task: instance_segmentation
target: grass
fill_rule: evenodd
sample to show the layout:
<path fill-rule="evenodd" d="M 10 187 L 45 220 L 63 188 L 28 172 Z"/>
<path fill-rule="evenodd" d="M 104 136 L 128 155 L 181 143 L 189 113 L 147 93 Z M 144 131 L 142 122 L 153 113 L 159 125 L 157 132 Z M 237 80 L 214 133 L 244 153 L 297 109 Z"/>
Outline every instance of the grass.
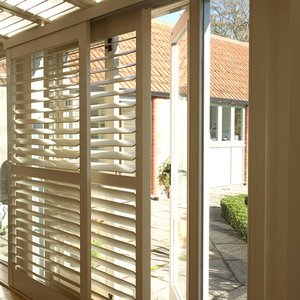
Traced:
<path fill-rule="evenodd" d="M 225 219 L 234 229 L 240 236 L 242 240 L 247 241 L 248 229 L 248 205 L 247 207 L 248 200 L 248 196 L 243 194 L 242 195 L 230 196 L 225 197 L 221 201 L 221 207 L 222 215 Z"/>

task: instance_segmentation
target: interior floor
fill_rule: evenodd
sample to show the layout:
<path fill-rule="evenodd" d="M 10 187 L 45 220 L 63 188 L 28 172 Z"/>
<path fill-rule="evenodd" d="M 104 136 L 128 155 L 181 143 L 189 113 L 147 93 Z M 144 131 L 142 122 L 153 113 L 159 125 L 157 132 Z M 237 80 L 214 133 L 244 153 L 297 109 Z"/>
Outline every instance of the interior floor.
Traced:
<path fill-rule="evenodd" d="M 5 287 L 1 285 L 0 286 L 0 300 L 22 300 L 26 299 L 13 292 Z"/>

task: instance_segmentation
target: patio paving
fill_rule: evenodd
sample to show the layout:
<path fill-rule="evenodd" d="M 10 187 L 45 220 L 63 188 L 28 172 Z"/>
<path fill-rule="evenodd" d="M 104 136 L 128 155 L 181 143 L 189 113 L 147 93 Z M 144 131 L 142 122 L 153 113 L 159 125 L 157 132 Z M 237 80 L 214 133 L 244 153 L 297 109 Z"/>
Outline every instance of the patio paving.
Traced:
<path fill-rule="evenodd" d="M 210 189 L 210 257 L 209 280 L 210 287 L 209 292 L 209 300 L 216 300 L 231 299 L 242 300 L 247 299 L 247 245 L 238 236 L 222 217 L 220 207 L 220 199 L 227 195 L 247 193 L 247 188 L 242 185 L 228 187 Z M 169 300 L 169 249 L 170 245 L 169 238 L 169 211 L 170 199 L 161 199 L 158 201 L 151 201 L 152 207 L 151 213 L 152 221 L 152 227 L 151 231 L 152 235 L 152 283 L 152 300 Z"/>

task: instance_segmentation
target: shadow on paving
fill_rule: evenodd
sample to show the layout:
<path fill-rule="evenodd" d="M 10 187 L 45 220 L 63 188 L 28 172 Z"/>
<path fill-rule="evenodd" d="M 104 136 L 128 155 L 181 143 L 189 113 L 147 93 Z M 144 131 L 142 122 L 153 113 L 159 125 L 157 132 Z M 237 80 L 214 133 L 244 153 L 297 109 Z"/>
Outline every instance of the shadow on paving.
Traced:
<path fill-rule="evenodd" d="M 224 219 L 221 215 L 220 200 L 226 195 L 247 193 L 246 187 L 242 186 L 235 186 L 237 187 L 230 188 L 210 189 L 210 238 L 209 287 L 209 299 L 214 300 L 230 299 L 231 300 L 236 299 L 240 300 L 247 299 L 247 244 L 241 240 L 237 233 L 232 228 Z"/>
<path fill-rule="evenodd" d="M 225 195 L 247 193 L 246 187 L 241 186 L 227 188 L 213 189 L 210 190 L 210 255 L 209 282 L 210 286 L 209 291 L 209 299 L 212 300 L 234 299 L 241 300 L 247 299 L 247 246 L 221 216 L 220 201 Z M 152 208 L 151 213 L 152 220 L 151 225 L 152 242 L 151 251 L 151 280 L 152 300 L 169 300 L 169 254 L 170 244 L 169 240 L 170 236 L 169 230 L 170 216 L 169 208 L 170 204 L 170 199 L 161 199 L 158 201 L 151 201 Z"/>

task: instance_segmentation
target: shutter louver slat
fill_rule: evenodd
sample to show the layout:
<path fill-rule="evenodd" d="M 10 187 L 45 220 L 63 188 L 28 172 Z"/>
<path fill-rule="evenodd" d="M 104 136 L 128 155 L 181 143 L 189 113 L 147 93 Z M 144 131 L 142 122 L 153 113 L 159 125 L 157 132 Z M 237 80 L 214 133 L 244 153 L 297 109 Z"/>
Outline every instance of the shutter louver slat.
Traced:
<path fill-rule="evenodd" d="M 30 159 L 18 157 L 18 158 L 13 159 L 13 162 L 20 164 L 36 166 L 39 166 L 49 168 L 53 168 L 69 170 L 75 170 L 75 171 L 79 169 L 78 166 L 73 163 L 65 161 L 66 160 L 56 160 L 46 161 L 38 159 Z"/>
<path fill-rule="evenodd" d="M 123 228 L 117 228 L 115 224 L 113 225 L 103 224 L 104 220 L 100 219 L 96 220 L 98 221 L 92 221 L 93 231 L 94 229 L 95 232 L 96 230 L 100 240 L 101 238 L 101 232 L 103 232 L 108 233 L 120 238 L 121 239 L 126 239 L 130 241 L 134 241 L 136 237 L 134 232 Z"/>
<path fill-rule="evenodd" d="M 91 87 L 93 91 L 101 91 L 102 89 L 101 85 L 105 85 L 119 83 L 129 81 L 135 80 L 137 78 L 134 76 L 128 76 L 121 78 L 117 78 L 109 80 L 104 80 L 96 81 L 95 83 L 91 84 Z"/>
<path fill-rule="evenodd" d="M 97 122 L 114 121 L 119 121 L 134 120 L 135 118 L 136 117 L 132 115 L 128 116 L 120 115 L 117 116 L 109 115 L 107 116 L 103 116 L 91 117 L 91 121 L 93 122 Z"/>
<path fill-rule="evenodd" d="M 131 161 L 135 159 L 135 155 L 130 153 L 121 153 L 113 151 L 108 152 L 104 151 L 92 151 L 91 154 L 91 158 L 96 159 L 105 159 L 124 160 L 131 160 Z"/>
<path fill-rule="evenodd" d="M 135 105 L 135 101 L 133 101 L 129 103 L 110 103 L 100 104 L 96 104 L 91 106 L 91 110 L 105 109 L 120 108 L 125 108 L 134 107 Z"/>
<path fill-rule="evenodd" d="M 14 104 L 17 105 L 21 105 L 42 103 L 46 104 L 47 103 L 51 104 L 56 103 L 54 104 L 60 103 L 64 103 L 62 102 L 68 101 L 77 103 L 79 99 L 78 96 L 80 95 L 76 92 L 69 95 L 54 95 L 50 97 L 39 96 L 37 99 L 36 95 L 34 95 L 29 96 L 29 95 L 24 94 L 25 99 L 21 100 L 14 100 Z"/>
<path fill-rule="evenodd" d="M 38 135 L 42 134 L 44 135 L 63 134 L 70 135 L 75 134 L 79 134 L 79 130 L 78 128 L 74 128 L 56 129 L 45 129 L 27 128 L 23 128 L 23 127 L 15 130 L 15 133 L 19 135 L 24 135 L 33 134 Z"/>
<path fill-rule="evenodd" d="M 129 277 L 135 278 L 135 272 L 132 271 L 128 269 L 117 264 L 111 263 L 106 260 L 96 257 L 92 257 L 92 264 L 97 265 L 102 268 L 107 268 L 118 273 L 124 274 Z M 96 269 L 95 267 L 94 269 Z"/>
<path fill-rule="evenodd" d="M 18 145 L 32 145 L 51 146 L 67 146 L 71 147 L 79 146 L 79 139 L 65 140 L 67 139 L 27 139 L 19 138 L 15 140 L 17 146 Z"/>
<path fill-rule="evenodd" d="M 121 216 L 114 213 L 113 214 L 105 212 L 97 211 L 98 210 L 93 210 L 92 214 L 92 218 L 96 220 L 100 220 L 103 222 L 110 222 L 116 224 L 114 225 L 119 224 L 130 228 L 134 228 L 135 226 L 135 220 L 130 218 Z"/>
<path fill-rule="evenodd" d="M 55 150 L 45 149 L 29 148 L 23 147 L 19 147 L 17 148 L 16 149 L 16 154 L 20 156 L 29 155 L 34 155 L 38 156 L 51 157 L 55 156 L 57 158 L 68 158 L 73 159 L 78 158 L 78 152 L 74 150 Z"/>
<path fill-rule="evenodd" d="M 94 251 L 94 253 L 98 253 L 98 252 L 105 256 L 109 257 L 116 260 L 125 262 L 127 264 L 133 266 L 135 265 L 135 261 L 134 259 L 130 257 L 119 253 L 115 251 L 113 251 L 103 248 L 93 245 L 92 246 L 92 251 Z"/>
<path fill-rule="evenodd" d="M 50 217 L 49 214 L 47 218 L 47 222 L 48 220 L 51 227 L 49 228 L 58 228 L 63 227 L 63 230 L 68 230 L 69 234 L 71 232 L 77 233 L 79 229 L 80 225 L 75 223 L 74 224 L 73 218 L 69 218 L 69 220 L 65 218 L 58 218 L 61 216 L 57 214 L 54 217 L 53 214 Z M 42 219 L 44 218 L 44 214 L 36 212 L 31 211 L 27 209 L 22 209 L 16 208 L 16 212 L 26 215 L 30 214 L 31 217 L 34 217 Z M 45 208 L 46 207 L 43 207 L 45 215 L 46 213 L 47 215 L 47 208 L 49 211 L 49 207 Z M 54 211 L 51 211 L 52 213 L 56 213 L 55 209 Z M 42 207 L 40 206 L 36 206 L 40 208 Z"/>
<path fill-rule="evenodd" d="M 11 76 L 14 81 L 14 89 L 11 93 L 12 131 L 12 148 L 10 162 L 12 166 L 12 177 L 10 181 L 11 220 L 12 236 L 11 244 L 13 268 L 20 271 L 32 280 L 77 298 L 80 293 L 80 227 L 80 185 L 55 180 L 53 175 L 57 171 L 67 179 L 68 175 L 80 176 L 80 118 L 79 89 L 79 50 L 73 45 L 59 50 L 45 50 L 11 60 Z M 25 168 L 39 171 L 35 177 L 16 174 L 14 170 Z"/>
<path fill-rule="evenodd" d="M 113 128 L 108 127 L 106 128 L 94 128 L 91 130 L 91 134 L 134 134 L 135 132 L 135 128 L 131 127 L 117 128 L 119 127 Z"/>
<path fill-rule="evenodd" d="M 50 243 L 51 245 L 51 247 L 56 247 L 57 249 L 61 249 L 70 253 L 71 254 L 79 257 L 79 248 L 76 246 L 71 246 L 67 244 L 64 243 L 64 241 L 60 241 L 56 239 L 48 237 L 46 237 L 43 235 L 36 232 L 35 231 L 35 236 L 39 238 L 40 238 L 41 241 Z M 16 230 L 20 231 L 25 234 L 31 234 L 32 232 L 23 228 L 17 228 Z M 26 240 L 15 234 L 12 234 L 16 240 Z M 29 244 L 29 245 L 36 246 L 35 243 L 31 240 L 25 242 Z M 60 250 L 55 250 L 55 253 L 60 256 Z"/>
<path fill-rule="evenodd" d="M 115 289 L 108 285 L 101 283 L 98 279 L 97 281 L 96 276 L 93 276 L 92 285 L 93 283 L 94 289 L 94 293 L 93 293 L 97 298 L 92 298 L 94 299 L 98 299 L 99 295 L 101 300 L 104 297 L 102 296 L 99 291 L 99 294 L 97 294 L 97 288 L 98 288 L 107 294 L 107 292 L 113 294 L 111 295 L 116 295 L 116 296 L 124 299 L 133 300 L 136 298 L 134 297 L 132 297 L 127 294 L 124 293 L 119 290 Z M 107 296 L 104 300 L 105 299 L 107 300 Z"/>
<path fill-rule="evenodd" d="M 125 190 L 117 189 L 117 187 L 113 187 L 99 185 L 94 183 L 92 186 L 92 196 L 100 198 L 100 199 L 104 197 L 108 199 L 112 198 L 115 202 L 118 199 L 122 201 L 122 202 L 127 201 L 135 202 L 135 192 L 130 190 Z"/>
<path fill-rule="evenodd" d="M 91 74 L 91 75 L 100 73 L 105 72 L 113 71 L 117 70 L 124 69 L 136 66 L 136 64 L 134 63 L 128 63 L 130 64 L 120 65 L 112 68 L 100 69 L 96 69 L 89 73 Z"/>
<path fill-rule="evenodd" d="M 24 228 L 28 225 L 38 228 L 48 233 L 52 234 L 56 237 L 54 238 L 59 238 L 59 237 L 75 245 L 79 245 L 79 236 L 73 233 L 68 232 L 63 229 L 61 230 L 57 228 L 59 227 L 55 225 L 58 223 L 51 223 L 49 220 L 49 225 L 44 225 L 38 222 L 33 221 L 29 219 L 30 218 L 20 212 L 17 214 L 16 221 L 17 222 L 21 224 L 23 224 Z M 34 235 L 37 231 L 34 229 L 27 229 L 27 232 L 29 232 Z"/>
<path fill-rule="evenodd" d="M 60 200 L 60 202 L 70 205 L 69 201 L 67 200 L 72 199 L 78 203 L 79 195 L 80 191 L 79 190 L 76 186 L 71 186 L 65 185 L 59 182 L 59 183 L 54 182 L 49 180 L 48 181 L 34 180 L 36 179 L 33 180 L 29 178 L 25 178 L 16 176 L 15 179 L 15 183 L 18 184 L 18 187 L 22 186 L 25 190 L 33 191 L 35 187 L 38 188 L 45 188 L 46 192 L 50 191 L 52 192 L 52 196 L 63 196 L 67 197 Z M 50 195 L 51 194 L 47 195 L 47 199 L 50 200 Z M 38 190 L 35 191 L 38 192 Z"/>
<path fill-rule="evenodd" d="M 79 121 L 79 117 L 67 117 L 63 118 L 56 118 L 55 120 L 51 118 L 43 118 L 21 119 L 17 119 L 14 121 L 16 124 L 16 125 L 35 124 L 47 124 L 66 123 L 75 123 Z"/>
<path fill-rule="evenodd" d="M 135 95 L 136 89 L 134 88 L 126 88 L 128 89 L 113 91 L 102 91 L 95 93 L 91 95 L 91 100 L 92 104 L 99 104 L 101 101 L 103 97 L 120 96 L 128 96 Z"/>
<path fill-rule="evenodd" d="M 101 271 L 96 269 L 92 270 L 94 271 L 95 275 L 101 276 L 102 277 L 109 281 L 116 283 L 123 286 L 128 289 L 132 291 L 133 293 L 135 290 L 135 285 L 132 284 L 126 281 L 121 279 L 114 276 L 112 276 L 106 272 Z"/>
<path fill-rule="evenodd" d="M 23 114 L 40 113 L 48 113 L 59 112 L 74 111 L 79 109 L 79 107 L 77 106 L 69 106 L 71 107 L 63 108 L 58 108 L 52 109 L 54 108 L 49 108 L 31 109 L 19 109 L 15 110 L 15 113 L 18 114 Z"/>
<path fill-rule="evenodd" d="M 52 255 L 57 256 L 63 258 L 67 255 L 54 250 L 52 248 L 57 248 L 59 244 L 57 243 L 51 243 L 51 244 L 50 248 L 49 246 L 47 247 L 40 243 L 35 243 L 37 242 L 30 241 L 30 245 L 42 250 L 46 252 L 44 253 L 54 254 Z M 78 263 L 78 265 L 80 261 L 79 258 L 79 250 L 76 256 L 77 258 L 74 257 L 74 248 L 72 249 L 69 247 L 67 246 L 63 249 L 65 250 L 72 251 L 73 257 L 69 256 L 68 255 L 68 260 L 72 262 L 73 263 Z M 24 243 L 28 243 L 29 242 L 20 237 L 18 237 L 16 238 Z M 19 248 L 19 246 L 15 247 L 18 248 Z M 23 249 L 22 247 L 21 249 Z"/>
<path fill-rule="evenodd" d="M 92 198 L 92 207 L 100 207 L 105 209 L 109 209 L 115 211 L 117 211 L 133 215 L 136 213 L 135 207 L 131 205 L 120 203 L 113 201 L 105 200 L 97 198 Z"/>
<path fill-rule="evenodd" d="M 91 168 L 94 171 L 107 171 L 112 172 L 127 173 L 131 174 L 135 172 L 135 169 L 132 167 L 119 165 L 113 164 L 98 163 L 100 164 L 93 164 Z"/>
<path fill-rule="evenodd" d="M 37 258 L 42 260 L 44 264 L 46 262 L 52 265 L 53 268 L 58 267 L 65 270 L 67 272 L 69 272 L 76 276 L 79 276 L 79 272 L 71 269 L 67 267 L 62 263 L 58 261 L 52 260 L 51 258 L 47 258 L 35 252 L 29 250 L 25 251 L 24 248 L 19 247 L 15 249 L 17 250 L 15 254 L 17 259 L 23 260 L 24 262 L 28 263 L 28 262 L 33 264 L 38 267 L 40 266 L 32 260 L 24 259 L 25 256 L 26 258 L 26 253 L 30 253 L 34 260 L 35 259 Z M 75 260 L 70 259 L 65 256 L 63 256 L 63 261 L 70 264 L 75 262 L 73 261 Z M 53 273 L 51 269 L 46 268 L 45 271 L 46 269 L 49 273 Z M 78 264 L 78 261 L 74 263 Z M 73 283 L 75 283 L 74 280 Z M 19 253 L 24 253 L 22 254 Z"/>
<path fill-rule="evenodd" d="M 112 51 L 107 51 L 106 42 L 100 42 L 92 46 L 91 51 L 91 146 L 91 170 L 101 175 L 103 177 L 92 176 L 91 204 L 92 230 L 92 249 L 96 250 L 92 258 L 92 283 L 93 299 L 101 299 L 106 296 L 108 292 L 118 298 L 135 299 L 136 287 L 135 261 L 136 255 L 136 194 L 136 190 L 117 186 L 112 177 L 109 185 L 101 185 L 101 178 L 112 175 L 134 181 L 136 169 L 136 101 L 135 97 L 136 87 L 136 43 L 135 32 L 114 37 L 110 39 Z"/>
<path fill-rule="evenodd" d="M 122 251 L 121 254 L 125 253 L 129 255 L 133 255 L 134 257 L 135 251 L 135 247 L 132 243 L 126 242 L 121 241 L 119 238 L 117 239 L 106 236 L 106 232 L 103 232 L 103 235 L 100 235 L 96 228 L 92 228 L 92 240 L 97 242 L 98 241 L 99 241 L 104 244 L 103 245 L 118 249 Z"/>
<path fill-rule="evenodd" d="M 123 56 L 129 56 L 131 54 L 135 54 L 136 52 L 135 48 L 134 50 L 130 50 L 118 53 L 111 55 L 102 56 L 95 59 L 91 59 L 90 61 L 91 63 L 95 63 L 110 59 Z M 95 46 L 95 47 L 90 50 L 98 51 L 100 46 L 102 48 L 104 48 L 103 44 L 101 45 L 100 43 L 99 47 Z M 130 42 L 132 39 L 129 40 L 129 41 Z M 103 53 L 104 55 L 104 52 Z"/>

